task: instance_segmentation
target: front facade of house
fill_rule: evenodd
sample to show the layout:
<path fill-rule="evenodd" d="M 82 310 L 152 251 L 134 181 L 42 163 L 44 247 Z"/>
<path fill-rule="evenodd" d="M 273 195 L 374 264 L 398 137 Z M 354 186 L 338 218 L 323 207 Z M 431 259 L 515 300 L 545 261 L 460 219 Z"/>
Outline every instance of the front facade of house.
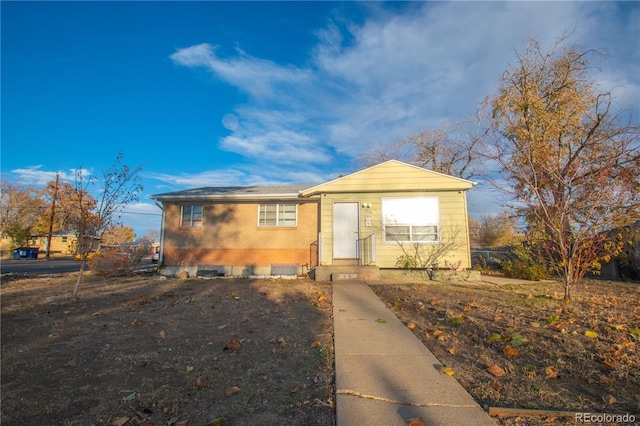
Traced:
<path fill-rule="evenodd" d="M 314 186 L 206 188 L 155 195 L 151 198 L 162 203 L 163 216 L 161 250 L 163 270 L 170 275 L 185 269 L 191 276 L 212 274 L 234 276 L 306 274 L 315 268 L 340 267 L 371 265 L 381 268 L 397 268 L 401 257 L 438 260 L 428 264 L 410 265 L 414 267 L 443 267 L 450 264 L 463 269 L 471 267 L 466 199 L 466 191 L 473 186 L 471 182 L 392 160 L 323 184 Z"/>
<path fill-rule="evenodd" d="M 162 202 L 163 214 L 161 240 L 161 255 L 163 267 L 170 275 L 184 269 L 193 277 L 203 272 L 229 276 L 273 275 L 273 270 L 296 266 L 292 274 L 305 273 L 314 266 L 317 257 L 313 244 L 317 240 L 318 224 L 318 202 L 314 199 L 303 199 L 299 197 L 300 186 L 205 188 L 158 195 L 152 198 Z"/>

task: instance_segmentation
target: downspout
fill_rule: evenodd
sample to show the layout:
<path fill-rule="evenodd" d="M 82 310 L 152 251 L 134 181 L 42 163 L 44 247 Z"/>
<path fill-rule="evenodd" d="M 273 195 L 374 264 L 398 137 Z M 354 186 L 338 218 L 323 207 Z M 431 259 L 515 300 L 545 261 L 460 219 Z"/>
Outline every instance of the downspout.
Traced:
<path fill-rule="evenodd" d="M 164 243 L 165 221 L 165 211 L 162 204 L 161 204 L 156 200 L 154 200 L 154 203 L 161 209 L 162 213 L 161 225 L 160 236 L 160 246 L 159 265 L 163 265 Z"/>

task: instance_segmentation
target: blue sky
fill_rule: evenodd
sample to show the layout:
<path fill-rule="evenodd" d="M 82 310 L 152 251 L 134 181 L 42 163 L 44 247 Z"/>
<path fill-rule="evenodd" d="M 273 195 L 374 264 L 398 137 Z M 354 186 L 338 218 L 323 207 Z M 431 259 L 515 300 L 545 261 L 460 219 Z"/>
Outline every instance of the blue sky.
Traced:
<path fill-rule="evenodd" d="M 316 184 L 355 170 L 354 158 L 369 147 L 403 139 L 424 129 L 469 117 L 485 96 L 495 92 L 497 80 L 530 35 L 548 47 L 560 36 L 574 32 L 569 41 L 606 54 L 594 77 L 606 90 L 613 90 L 617 106 L 640 110 L 640 3 L 634 2 L 238 2 L 1 2 L 1 179 L 40 186 L 60 175 L 72 181 L 72 170 L 83 167 L 98 175 L 113 162 L 119 150 L 124 152 L 126 165 L 143 167 L 144 198 L 128 207 L 122 221 L 141 235 L 160 226 L 160 211 L 147 197 L 152 194 L 205 186 Z M 469 195 L 470 211 L 475 217 L 500 210 L 483 181 Z"/>

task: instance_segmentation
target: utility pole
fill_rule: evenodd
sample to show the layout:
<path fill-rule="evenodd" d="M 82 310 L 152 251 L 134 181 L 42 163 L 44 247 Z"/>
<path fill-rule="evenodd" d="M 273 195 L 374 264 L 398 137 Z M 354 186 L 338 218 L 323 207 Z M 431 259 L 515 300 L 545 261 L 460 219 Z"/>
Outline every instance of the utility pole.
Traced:
<path fill-rule="evenodd" d="M 59 175 L 60 174 L 56 173 L 56 179 L 54 189 L 50 218 L 49 228 L 47 244 L 46 253 L 46 260 L 50 260 L 50 253 L 51 243 L 53 231 L 53 227 L 55 212 L 55 208 L 57 196 L 59 180 Z"/>

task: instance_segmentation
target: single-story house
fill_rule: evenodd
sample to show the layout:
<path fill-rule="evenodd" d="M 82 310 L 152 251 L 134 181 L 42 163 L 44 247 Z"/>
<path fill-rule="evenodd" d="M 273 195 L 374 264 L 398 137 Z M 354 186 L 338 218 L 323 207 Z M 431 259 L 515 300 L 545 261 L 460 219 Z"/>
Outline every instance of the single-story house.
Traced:
<path fill-rule="evenodd" d="M 78 237 L 76 232 L 67 230 L 59 230 L 52 233 L 50 248 L 51 254 L 71 255 L 77 253 L 78 241 Z M 48 245 L 48 235 L 43 236 L 34 236 L 33 245 L 39 247 L 40 253 L 46 253 Z M 93 236 L 87 236 L 87 241 L 90 241 L 90 251 L 98 249 L 100 245 L 100 238 Z"/>
<path fill-rule="evenodd" d="M 316 279 L 327 280 L 337 273 L 379 276 L 379 269 L 414 268 L 451 268 L 462 269 L 471 267 L 466 191 L 474 186 L 474 182 L 417 167 L 393 159 L 319 185 L 223 187 L 209 187 L 159 194 L 151 196 L 162 209 L 161 248 L 161 270 L 167 274 L 175 274 L 184 269 L 191 276 L 223 275 L 228 276 L 295 275 L 314 274 Z"/>

